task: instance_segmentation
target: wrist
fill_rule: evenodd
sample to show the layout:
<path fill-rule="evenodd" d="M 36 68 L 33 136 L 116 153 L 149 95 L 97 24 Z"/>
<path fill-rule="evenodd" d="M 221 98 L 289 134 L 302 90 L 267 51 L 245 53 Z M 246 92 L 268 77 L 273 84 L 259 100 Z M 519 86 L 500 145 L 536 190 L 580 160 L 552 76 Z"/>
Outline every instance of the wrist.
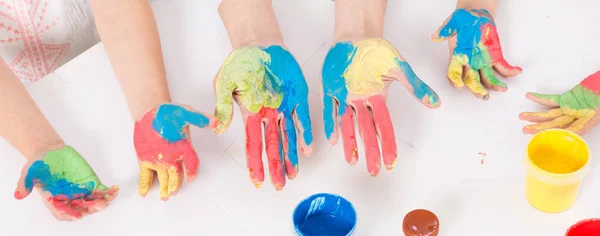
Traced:
<path fill-rule="evenodd" d="M 130 108 L 133 117 L 135 121 L 139 121 L 146 114 L 150 111 L 158 107 L 163 104 L 170 104 L 172 99 L 168 98 L 156 98 L 152 99 L 146 100 L 139 104 L 134 108 Z"/>
<path fill-rule="evenodd" d="M 334 37 L 335 41 L 343 41 L 355 39 L 376 38 L 382 38 L 383 34 L 384 18 L 387 0 L 335 0 L 335 32 Z"/>
<path fill-rule="evenodd" d="M 41 145 L 34 149 L 31 153 L 26 155 L 27 160 L 32 161 L 40 160 L 43 159 L 46 154 L 54 150 L 61 149 L 65 147 L 67 145 L 61 140 L 54 140 L 54 142 L 49 142 L 44 145 Z"/>
<path fill-rule="evenodd" d="M 456 9 L 457 8 L 472 9 L 484 9 L 488 11 L 494 18 L 497 6 L 497 0 L 458 0 Z"/>
<path fill-rule="evenodd" d="M 218 10 L 231 42 L 233 49 L 244 47 L 278 45 L 283 45 L 283 38 L 280 31 L 272 5 L 271 0 L 223 0 L 219 6 Z"/>

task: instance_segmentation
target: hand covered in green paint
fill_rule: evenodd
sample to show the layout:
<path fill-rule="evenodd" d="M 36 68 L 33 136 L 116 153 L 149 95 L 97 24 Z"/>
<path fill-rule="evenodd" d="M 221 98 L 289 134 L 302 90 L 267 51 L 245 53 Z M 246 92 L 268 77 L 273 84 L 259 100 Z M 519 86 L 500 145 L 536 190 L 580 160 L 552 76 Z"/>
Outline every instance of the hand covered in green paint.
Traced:
<path fill-rule="evenodd" d="M 456 88 L 464 88 L 466 85 L 476 97 L 486 100 L 490 99 L 489 93 L 484 87 L 497 91 L 503 92 L 508 90 L 507 85 L 495 76 L 494 70 L 505 77 L 514 77 L 522 72 L 521 68 L 508 64 L 504 58 L 494 20 L 491 14 L 486 9 L 468 9 L 458 8 L 431 37 L 433 41 L 440 41 L 448 39 L 451 56 L 447 72 L 448 79 L 452 86 Z"/>
<path fill-rule="evenodd" d="M 553 128 L 565 128 L 581 135 L 587 132 L 593 127 L 600 123 L 600 71 L 589 76 L 571 90 L 559 95 L 550 95 L 534 93 L 527 93 L 526 98 L 540 104 L 553 108 L 546 112 L 524 112 L 520 114 L 520 119 L 536 123 L 524 127 L 523 132 L 527 134 L 534 134 L 540 131 Z"/>
<path fill-rule="evenodd" d="M 312 151 L 311 147 L 312 139 L 311 125 L 308 104 L 308 88 L 300 67 L 294 58 L 284 47 L 276 45 L 265 47 L 245 47 L 234 50 L 225 61 L 215 79 L 216 103 L 215 115 L 219 121 L 216 132 L 220 134 L 226 130 L 231 121 L 233 113 L 233 99 L 239 106 L 244 120 L 246 133 L 246 150 L 247 166 L 251 180 L 256 187 L 260 187 L 264 180 L 264 169 L 262 161 L 262 130 L 264 125 L 265 133 L 264 140 L 265 144 L 271 181 L 277 190 L 282 189 L 286 182 L 285 176 L 292 180 L 298 173 L 298 162 L 297 145 L 300 144 L 301 150 L 305 155 L 309 155 Z M 301 136 L 298 143 L 297 135 Z"/>
<path fill-rule="evenodd" d="M 46 205 L 57 220 L 76 220 L 104 209 L 117 195 L 119 188 L 115 186 L 109 188 L 102 184 L 100 180 L 87 162 L 76 150 L 69 146 L 64 147 L 50 151 L 28 162 L 24 167 L 14 195 L 16 199 L 23 199 L 29 195 L 34 187 L 39 191 Z"/>
<path fill-rule="evenodd" d="M 381 157 L 377 137 L 381 142 L 383 161 L 388 170 L 392 169 L 395 164 L 397 156 L 397 149 L 393 127 L 386 102 L 387 90 L 392 81 L 399 81 L 419 102 L 430 108 L 437 108 L 441 104 L 437 95 L 431 88 L 418 78 L 406 61 L 389 42 L 383 39 L 374 38 L 370 39 L 337 42 L 330 50 L 326 57 L 323 67 L 322 76 L 323 101 L 324 107 L 323 117 L 326 136 L 332 144 L 337 143 L 339 126 L 341 126 L 342 136 L 346 161 L 351 165 L 355 164 L 358 159 L 356 137 L 354 124 L 357 123 L 360 135 L 364 144 L 368 171 L 373 176 L 377 175 L 380 170 Z"/>

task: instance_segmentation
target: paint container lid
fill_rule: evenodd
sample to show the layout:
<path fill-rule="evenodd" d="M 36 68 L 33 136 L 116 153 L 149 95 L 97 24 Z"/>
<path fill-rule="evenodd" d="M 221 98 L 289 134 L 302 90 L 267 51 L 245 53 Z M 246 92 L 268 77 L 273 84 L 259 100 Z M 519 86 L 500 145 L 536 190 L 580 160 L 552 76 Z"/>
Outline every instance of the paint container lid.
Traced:
<path fill-rule="evenodd" d="M 326 193 L 317 193 L 301 201 L 294 210 L 293 217 L 294 228 L 297 234 L 301 236 L 329 235 L 342 236 L 347 236 L 352 234 L 355 228 L 357 220 L 356 212 L 352 204 L 344 198 L 338 195 Z"/>
<path fill-rule="evenodd" d="M 597 218 L 593 219 L 589 219 L 583 220 L 577 223 L 569 228 L 566 234 L 566 236 L 595 236 L 600 235 L 600 218 Z"/>
<path fill-rule="evenodd" d="M 439 232 L 439 220 L 435 214 L 427 210 L 422 209 L 418 209 L 410 212 L 404 217 L 403 224 L 403 231 L 406 236 L 437 236 Z"/>

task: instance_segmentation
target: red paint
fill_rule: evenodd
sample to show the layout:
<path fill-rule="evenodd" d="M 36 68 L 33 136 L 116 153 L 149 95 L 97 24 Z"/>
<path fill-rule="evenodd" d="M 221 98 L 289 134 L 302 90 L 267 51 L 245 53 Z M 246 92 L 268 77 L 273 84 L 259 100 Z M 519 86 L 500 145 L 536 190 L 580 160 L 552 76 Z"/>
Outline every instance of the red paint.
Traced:
<path fill-rule="evenodd" d="M 153 163 L 159 163 L 163 165 L 167 168 L 174 165 L 180 161 L 182 161 L 186 169 L 186 174 L 189 181 L 193 180 L 197 175 L 198 167 L 199 163 L 197 155 L 193 148 L 192 144 L 186 139 L 171 143 L 163 138 L 153 129 L 152 122 L 156 114 L 156 108 L 142 117 L 141 120 L 136 122 L 134 132 L 134 144 L 138 157 L 139 161 L 147 161 Z M 158 158 L 160 153 L 163 158 Z M 183 172 L 181 172 L 179 176 L 183 176 Z"/>
<path fill-rule="evenodd" d="M 341 120 L 342 138 L 344 150 L 345 158 L 348 164 L 353 165 L 357 163 L 358 159 L 357 144 L 356 140 L 354 118 L 353 110 L 349 105 L 345 109 L 345 113 L 341 116 Z"/>
<path fill-rule="evenodd" d="M 600 71 L 597 72 L 589 76 L 581 82 L 581 85 L 586 88 L 591 90 L 595 93 L 599 95 L 600 95 Z"/>
<path fill-rule="evenodd" d="M 379 146 L 377 141 L 377 137 L 373 119 L 372 119 L 370 111 L 367 109 L 367 105 L 364 100 L 356 100 L 352 101 L 358 117 L 357 121 L 360 134 L 362 139 L 366 154 L 367 168 L 369 172 L 372 176 L 376 176 L 379 172 L 381 163 Z"/>
<path fill-rule="evenodd" d="M 515 70 L 522 71 L 521 67 L 516 67 L 511 65 L 504 59 L 497 31 L 495 26 L 491 23 L 487 23 L 482 26 L 481 32 L 482 30 L 482 37 L 481 37 L 484 41 L 484 45 L 486 46 L 491 58 L 494 65 L 503 67 L 509 70 Z M 489 33 L 486 37 L 486 35 L 489 29 Z"/>
<path fill-rule="evenodd" d="M 66 200 L 61 200 L 60 194 L 59 196 L 53 197 L 48 197 L 47 200 L 57 211 L 63 214 L 65 214 L 75 218 L 78 219 L 82 217 L 82 213 L 79 211 L 74 210 L 72 207 L 68 205 Z"/>
<path fill-rule="evenodd" d="M 19 192 L 18 190 L 14 192 L 14 198 L 18 200 L 20 200 L 24 198 L 20 192 L 20 190 Z"/>
<path fill-rule="evenodd" d="M 596 236 L 600 235 L 600 218 L 592 218 L 594 219 L 589 219 L 583 220 L 577 223 L 569 228 L 566 234 L 566 236 Z"/>
<path fill-rule="evenodd" d="M 246 122 L 246 156 L 247 166 L 251 179 L 255 186 L 260 186 L 264 181 L 264 169 L 262 161 L 262 129 L 261 124 L 262 117 L 260 113 L 248 115 Z"/>
<path fill-rule="evenodd" d="M 277 190 L 283 189 L 286 182 L 284 169 L 284 165 L 280 156 L 280 142 L 279 127 L 277 122 L 278 114 L 276 110 L 272 109 L 263 108 L 260 112 L 263 118 L 266 119 L 265 143 L 267 155 L 269 166 L 269 171 L 272 183 Z"/>
<path fill-rule="evenodd" d="M 388 109 L 384 99 L 383 95 L 377 95 L 369 98 L 368 102 L 370 105 L 372 114 L 379 138 L 381 142 L 382 151 L 383 159 L 384 164 L 388 170 L 392 169 L 397 157 L 397 147 L 395 139 L 394 131 L 392 123 Z"/>
<path fill-rule="evenodd" d="M 484 164 L 484 160 L 482 158 L 481 163 L 482 164 Z"/>
<path fill-rule="evenodd" d="M 488 153 L 480 152 L 477 154 L 481 155 L 486 156 L 487 154 Z"/>

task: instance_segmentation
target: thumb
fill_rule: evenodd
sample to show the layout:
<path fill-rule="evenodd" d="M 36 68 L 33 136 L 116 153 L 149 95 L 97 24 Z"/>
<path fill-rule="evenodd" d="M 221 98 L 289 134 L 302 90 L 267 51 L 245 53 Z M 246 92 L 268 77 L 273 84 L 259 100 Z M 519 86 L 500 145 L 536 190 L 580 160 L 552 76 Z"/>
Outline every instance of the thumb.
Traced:
<path fill-rule="evenodd" d="M 235 89 L 233 84 L 221 83 L 227 80 L 222 77 L 224 76 L 220 72 L 216 79 L 215 84 L 215 93 L 216 97 L 215 112 L 214 114 L 218 121 L 218 123 L 215 128 L 215 133 L 219 134 L 223 133 L 228 127 L 230 125 L 233 113 L 233 97 L 232 99 L 234 89 Z"/>
<path fill-rule="evenodd" d="M 432 89 L 416 75 L 410 66 L 406 61 L 397 60 L 397 68 L 392 70 L 393 77 L 397 79 L 419 102 L 426 106 L 430 108 L 437 108 L 442 104 L 436 92 Z"/>
<path fill-rule="evenodd" d="M 21 175 L 17 183 L 17 186 L 14 192 L 14 198 L 18 200 L 21 200 L 25 198 L 31 193 L 36 181 L 33 177 L 29 172 L 29 171 L 31 164 L 28 162 L 23 168 L 21 171 Z"/>
<path fill-rule="evenodd" d="M 187 123 L 191 124 L 200 128 L 214 128 L 218 123 L 218 121 L 216 117 L 204 113 L 196 110 L 190 107 L 184 106 L 185 110 L 184 114 L 184 118 Z"/>
<path fill-rule="evenodd" d="M 445 40 L 453 36 L 457 33 L 457 24 L 453 14 L 447 18 L 444 22 L 431 36 L 431 40 L 435 42 L 440 42 Z"/>

